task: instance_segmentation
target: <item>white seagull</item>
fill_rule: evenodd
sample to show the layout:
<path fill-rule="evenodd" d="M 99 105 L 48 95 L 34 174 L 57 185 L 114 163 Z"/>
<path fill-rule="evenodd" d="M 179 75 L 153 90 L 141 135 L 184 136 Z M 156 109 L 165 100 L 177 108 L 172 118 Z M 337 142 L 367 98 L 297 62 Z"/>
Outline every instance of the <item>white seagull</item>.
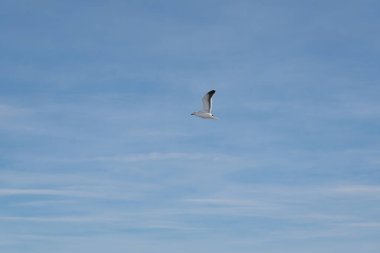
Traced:
<path fill-rule="evenodd" d="M 191 113 L 191 115 L 193 115 L 206 119 L 218 119 L 211 113 L 212 107 L 212 97 L 215 93 L 215 90 L 211 90 L 203 96 L 202 100 L 203 104 L 203 110 L 196 112 Z"/>

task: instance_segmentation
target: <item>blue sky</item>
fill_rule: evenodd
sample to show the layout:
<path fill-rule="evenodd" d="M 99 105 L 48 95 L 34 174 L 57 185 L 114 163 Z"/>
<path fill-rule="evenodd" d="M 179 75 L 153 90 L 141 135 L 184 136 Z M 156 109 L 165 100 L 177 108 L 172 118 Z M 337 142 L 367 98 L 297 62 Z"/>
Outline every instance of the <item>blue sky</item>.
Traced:
<path fill-rule="evenodd" d="M 292 253 L 347 252 L 377 253 L 380 249 L 380 109 L 379 94 L 380 34 L 380 2 L 374 0 L 350 1 L 80 1 L 5 1 L 0 1 L 0 251 L 9 253 L 128 252 L 140 253 L 241 252 Z M 192 117 L 190 113 L 201 108 L 201 95 L 215 88 L 214 113 L 220 120 L 210 121 Z"/>

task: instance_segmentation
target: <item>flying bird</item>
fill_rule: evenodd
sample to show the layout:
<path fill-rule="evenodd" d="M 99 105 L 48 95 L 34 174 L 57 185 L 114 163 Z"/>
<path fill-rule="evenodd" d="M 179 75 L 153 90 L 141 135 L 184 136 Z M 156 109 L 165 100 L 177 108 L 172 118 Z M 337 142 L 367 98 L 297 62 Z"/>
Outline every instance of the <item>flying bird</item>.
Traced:
<path fill-rule="evenodd" d="M 194 112 L 190 114 L 193 115 L 194 115 L 204 119 L 218 119 L 211 113 L 212 107 L 212 97 L 215 93 L 215 90 L 211 90 L 204 95 L 202 99 L 203 105 L 203 109 L 200 111 Z"/>

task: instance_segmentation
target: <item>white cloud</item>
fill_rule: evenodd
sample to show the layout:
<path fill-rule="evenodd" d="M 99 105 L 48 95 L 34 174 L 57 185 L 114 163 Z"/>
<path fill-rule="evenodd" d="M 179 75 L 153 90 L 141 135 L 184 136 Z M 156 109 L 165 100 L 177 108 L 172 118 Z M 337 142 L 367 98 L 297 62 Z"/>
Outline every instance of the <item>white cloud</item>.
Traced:
<path fill-rule="evenodd" d="M 244 199 L 236 199 L 218 198 L 200 198 L 196 199 L 188 199 L 185 201 L 190 202 L 197 203 L 201 204 L 212 205 L 233 206 L 256 206 L 258 203 L 256 201 Z"/>
<path fill-rule="evenodd" d="M 222 153 L 205 153 L 183 152 L 145 152 L 143 153 L 131 153 L 116 155 L 109 155 L 87 156 L 69 157 L 39 156 L 14 156 L 14 158 L 21 159 L 26 159 L 31 161 L 50 162 L 69 162 L 67 163 L 76 162 L 115 162 L 124 163 L 137 162 L 154 161 L 187 160 L 200 161 L 205 160 L 213 162 L 228 162 L 237 161 L 241 159 L 231 155 Z"/>
<path fill-rule="evenodd" d="M 191 153 L 169 152 L 164 153 L 162 152 L 148 152 L 150 153 L 145 153 L 129 154 L 117 156 L 102 156 L 91 158 L 84 158 L 85 161 L 106 161 L 129 162 L 151 161 L 162 160 L 201 160 L 210 159 L 214 161 L 223 160 L 227 160 L 231 159 L 231 156 L 222 154 L 212 154 L 212 155 L 197 153 Z"/>
<path fill-rule="evenodd" d="M 93 215 L 88 213 L 85 215 L 70 216 L 66 215 L 56 216 L 52 215 L 46 216 L 0 216 L 0 221 L 9 222 L 90 222 L 111 223 L 116 222 L 120 222 L 122 221 L 122 217 L 117 216 L 113 215 Z"/>
<path fill-rule="evenodd" d="M 354 227 L 359 228 L 371 228 L 380 229 L 380 222 L 376 221 L 374 222 L 357 222 L 351 223 L 348 225 Z"/>
<path fill-rule="evenodd" d="M 63 190 L 45 189 L 23 189 L 7 188 L 4 188 L 0 189 L 0 196 L 22 195 L 45 195 L 64 196 L 77 195 L 81 195 L 84 193 L 79 192 Z"/>
<path fill-rule="evenodd" d="M 28 108 L 7 104 L 0 104 L 0 129 L 4 129 L 6 130 L 28 132 L 32 131 L 35 129 L 29 124 L 24 123 L 29 119 L 33 112 L 33 110 Z"/>
<path fill-rule="evenodd" d="M 217 193 L 217 196 L 210 196 L 199 198 L 188 198 L 183 201 L 188 204 L 187 212 L 199 215 L 231 215 L 243 217 L 254 216 L 285 220 L 291 222 L 313 222 L 326 225 L 334 225 L 346 224 L 360 220 L 366 215 L 365 206 L 361 213 L 356 212 L 358 211 L 344 208 L 345 205 L 350 206 L 353 201 L 356 202 L 360 201 L 364 206 L 369 202 L 362 198 L 362 194 L 379 197 L 379 187 L 375 186 L 361 185 L 347 185 L 343 187 L 339 185 L 319 186 L 300 186 L 296 187 L 284 186 L 271 186 L 267 185 L 257 186 L 253 188 L 249 186 L 241 187 L 229 187 L 222 191 Z M 340 201 L 344 197 L 344 202 Z"/>
<path fill-rule="evenodd" d="M 0 104 L 0 117 L 7 117 L 19 115 L 26 112 L 27 110 L 24 108 L 22 108 L 5 104 Z"/>
<path fill-rule="evenodd" d="M 377 196 L 380 198 L 380 186 L 374 185 L 348 185 L 344 186 L 340 186 L 333 189 L 336 193 L 353 195 L 359 194 L 358 195 Z"/>
<path fill-rule="evenodd" d="M 15 203 L 11 204 L 11 206 L 22 207 L 38 207 L 57 206 L 65 206 L 78 204 L 80 203 L 79 201 L 69 200 L 46 200 L 44 201 L 27 201 Z"/>

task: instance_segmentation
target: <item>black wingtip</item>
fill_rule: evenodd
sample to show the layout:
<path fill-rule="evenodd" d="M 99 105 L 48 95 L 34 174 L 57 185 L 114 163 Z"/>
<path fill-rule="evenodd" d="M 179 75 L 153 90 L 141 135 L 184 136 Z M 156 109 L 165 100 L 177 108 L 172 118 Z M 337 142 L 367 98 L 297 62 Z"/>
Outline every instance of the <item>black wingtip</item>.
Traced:
<path fill-rule="evenodd" d="M 212 90 L 208 92 L 209 95 L 213 95 L 216 91 L 214 90 Z"/>

